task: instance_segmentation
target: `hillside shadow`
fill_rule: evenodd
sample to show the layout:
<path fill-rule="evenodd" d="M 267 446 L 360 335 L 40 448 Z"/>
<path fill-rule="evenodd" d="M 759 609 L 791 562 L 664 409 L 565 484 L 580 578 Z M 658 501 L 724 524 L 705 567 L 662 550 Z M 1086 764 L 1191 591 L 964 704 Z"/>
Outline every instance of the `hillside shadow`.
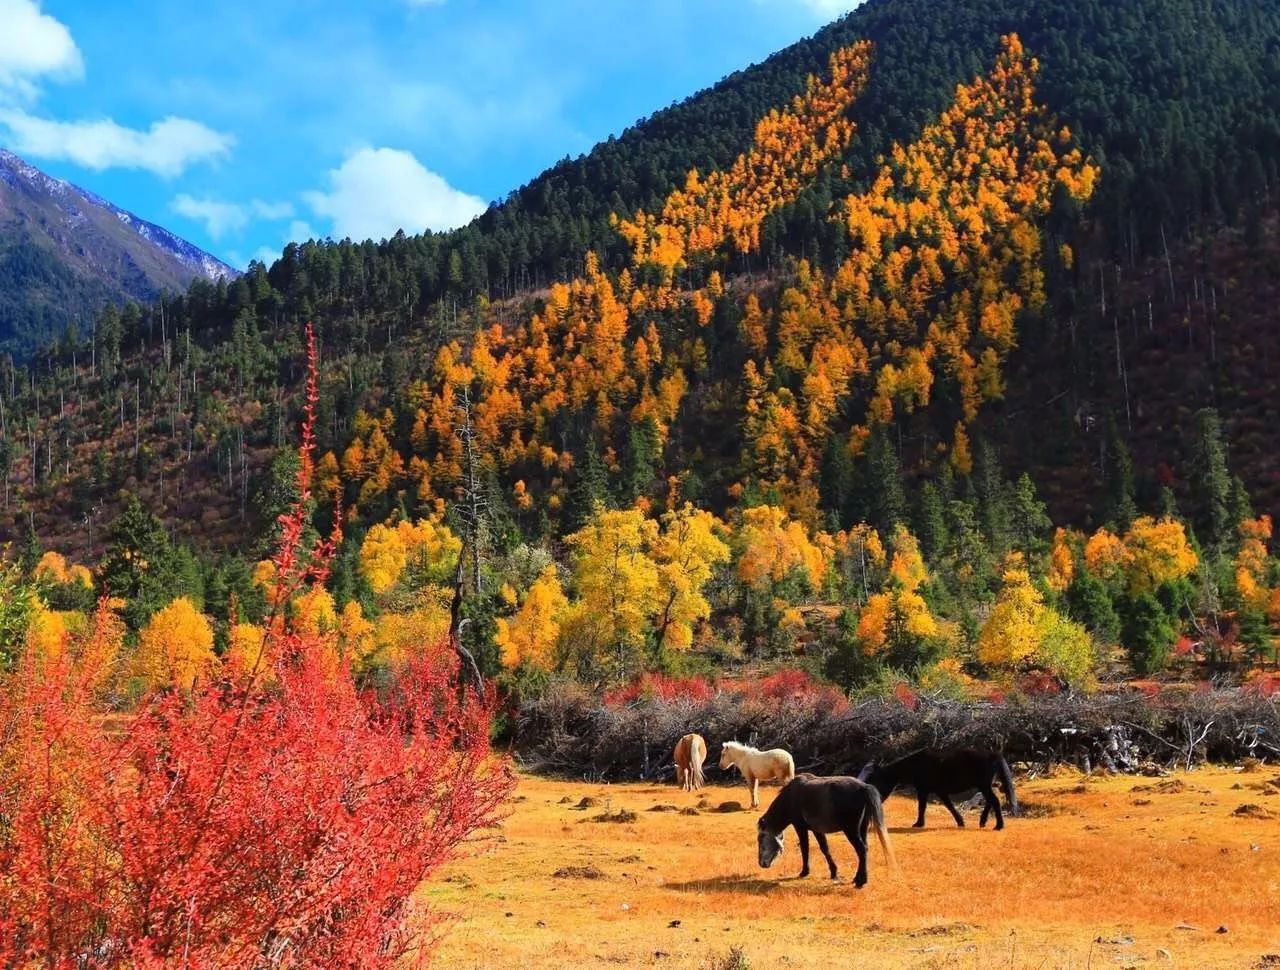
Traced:
<path fill-rule="evenodd" d="M 663 888 L 681 892 L 690 892 L 699 893 L 711 891 L 731 892 L 749 895 L 767 895 L 777 889 L 786 882 L 795 880 L 778 880 L 744 876 L 723 876 L 709 879 L 700 879 L 681 882 L 666 882 Z"/>

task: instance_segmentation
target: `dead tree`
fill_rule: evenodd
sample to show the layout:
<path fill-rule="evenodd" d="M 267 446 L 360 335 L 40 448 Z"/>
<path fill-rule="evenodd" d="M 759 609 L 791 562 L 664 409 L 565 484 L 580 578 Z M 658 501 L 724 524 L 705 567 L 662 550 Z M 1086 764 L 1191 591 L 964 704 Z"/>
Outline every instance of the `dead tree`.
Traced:
<path fill-rule="evenodd" d="M 465 464 L 460 490 L 459 514 L 463 524 L 463 545 L 459 552 L 458 564 L 455 572 L 453 598 L 451 605 L 450 638 L 455 650 L 473 678 L 478 691 L 483 691 L 483 679 L 475 659 L 462 643 L 462 629 L 467 621 L 461 617 L 462 604 L 466 594 L 466 561 L 469 553 L 472 567 L 472 595 L 478 598 L 482 592 L 482 555 L 484 521 L 487 505 L 479 473 L 476 439 L 468 387 L 463 387 L 461 401 L 457 406 L 460 423 L 453 430 L 463 443 Z"/>

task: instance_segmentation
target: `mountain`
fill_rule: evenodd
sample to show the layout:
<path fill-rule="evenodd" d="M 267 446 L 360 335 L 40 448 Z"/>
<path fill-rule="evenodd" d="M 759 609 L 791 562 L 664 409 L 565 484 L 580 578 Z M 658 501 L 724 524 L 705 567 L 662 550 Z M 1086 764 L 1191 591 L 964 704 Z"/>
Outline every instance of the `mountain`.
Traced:
<path fill-rule="evenodd" d="M 1270 456 L 1280 451 L 1274 305 L 1280 146 L 1280 8 L 1247 0 L 871 0 L 840 21 L 543 174 L 456 232 L 298 244 L 222 287 L 197 278 L 185 293 L 99 321 L 92 372 L 85 342 L 44 354 L 32 370 L 0 369 L 0 400 L 18 428 L 7 457 L 0 539 L 31 527 L 63 548 L 96 543 L 130 491 L 196 543 L 244 549 L 257 542 L 288 471 L 271 461 L 297 424 L 303 324 L 313 321 L 324 358 L 316 436 L 355 536 L 370 522 L 453 498 L 459 470 L 452 404 L 464 384 L 473 396 L 489 456 L 486 487 L 503 535 L 552 540 L 573 528 L 589 498 L 661 500 L 672 477 L 683 495 L 724 513 L 745 502 L 778 501 L 822 523 L 923 516 L 929 502 L 992 504 L 1024 471 L 1060 523 L 1088 527 L 1107 520 L 1121 486 L 1149 512 L 1176 502 L 1197 509 L 1194 429 L 1199 410 L 1220 411 L 1231 465 L 1264 510 L 1280 512 L 1280 488 Z M 1092 192 L 1061 190 L 1017 166 L 1012 182 L 978 186 L 1001 202 L 968 214 L 983 227 L 984 272 L 966 277 L 902 207 L 921 186 L 896 169 L 894 145 L 975 187 L 991 143 L 954 144 L 973 135 L 1041 141 L 1066 160 L 1071 181 L 1089 166 Z M 723 240 L 669 266 L 635 248 L 645 219 L 686 218 L 737 173 L 781 173 L 728 219 L 749 227 L 750 246 Z M 768 119 L 831 74 L 831 57 L 869 40 L 866 65 L 844 66 L 834 126 L 770 129 Z M 1012 129 L 982 127 L 1009 108 L 973 116 L 975 83 L 997 84 L 1012 68 L 1035 95 Z M 849 262 L 869 237 L 840 216 L 851 203 L 868 219 L 894 212 L 897 246 L 854 273 Z M 813 163 L 734 166 L 762 132 Z M 987 216 L 1028 204 L 1014 228 Z M 920 211 L 952 220 L 953 208 L 934 199 Z M 1002 512 L 986 507 L 984 529 L 997 530 Z M 993 313 L 956 323 L 982 300 Z M 841 291 L 865 283 L 865 300 Z M 1022 52 L 1008 60 L 1010 33 Z"/>
<path fill-rule="evenodd" d="M 85 334 L 104 305 L 132 300 L 151 302 L 162 293 L 184 291 L 194 279 L 218 280 L 234 278 L 237 271 L 163 228 L 141 219 L 90 192 L 41 172 L 10 152 L 0 149 L 0 347 L 25 355 L 49 339 L 61 337 L 69 323 Z"/>

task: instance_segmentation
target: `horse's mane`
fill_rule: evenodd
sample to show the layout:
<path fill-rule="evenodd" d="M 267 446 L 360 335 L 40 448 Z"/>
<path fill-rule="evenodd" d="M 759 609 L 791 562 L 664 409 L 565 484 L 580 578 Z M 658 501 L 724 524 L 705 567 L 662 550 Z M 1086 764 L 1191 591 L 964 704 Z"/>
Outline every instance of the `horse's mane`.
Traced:
<path fill-rule="evenodd" d="M 733 740 L 724 741 L 722 747 L 744 751 L 756 751 L 760 750 L 749 745 Z"/>
<path fill-rule="evenodd" d="M 758 830 L 765 831 L 776 834 L 782 831 L 791 822 L 787 820 L 788 805 L 785 797 L 786 793 L 785 788 L 762 814 L 757 823 Z M 776 825 L 780 818 L 784 820 L 782 826 Z"/>

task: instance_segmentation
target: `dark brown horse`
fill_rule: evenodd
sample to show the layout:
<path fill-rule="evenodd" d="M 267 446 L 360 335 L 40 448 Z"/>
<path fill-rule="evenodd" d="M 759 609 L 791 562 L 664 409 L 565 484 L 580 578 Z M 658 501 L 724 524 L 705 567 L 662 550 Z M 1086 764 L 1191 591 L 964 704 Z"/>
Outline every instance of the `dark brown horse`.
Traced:
<path fill-rule="evenodd" d="M 895 865 L 893 852 L 888 840 L 880 796 L 875 788 L 852 777 L 818 777 L 808 774 L 800 774 L 786 784 L 757 824 L 759 865 L 768 869 L 784 849 L 783 833 L 789 825 L 798 833 L 802 863 L 801 878 L 809 875 L 809 833 L 813 834 L 829 866 L 831 878 L 836 880 L 838 872 L 825 835 L 843 832 L 854 848 L 859 861 L 854 884 L 859 889 L 867 883 L 867 829 L 873 825 L 888 860 Z"/>
<path fill-rule="evenodd" d="M 882 799 L 886 799 L 898 786 L 907 785 L 915 789 L 918 805 L 918 815 L 914 827 L 924 827 L 926 806 L 930 794 L 936 794 L 960 827 L 964 827 L 964 819 L 952 801 L 950 796 L 977 790 L 982 794 L 985 802 L 979 824 L 984 827 L 990 813 L 994 811 L 997 831 L 1004 827 L 1003 813 L 993 787 L 997 775 L 1008 799 L 1010 814 L 1017 816 L 1019 809 L 1011 773 L 1005 758 L 997 752 L 969 749 L 961 749 L 948 752 L 922 751 L 883 765 L 868 763 L 858 776 L 876 788 Z"/>

